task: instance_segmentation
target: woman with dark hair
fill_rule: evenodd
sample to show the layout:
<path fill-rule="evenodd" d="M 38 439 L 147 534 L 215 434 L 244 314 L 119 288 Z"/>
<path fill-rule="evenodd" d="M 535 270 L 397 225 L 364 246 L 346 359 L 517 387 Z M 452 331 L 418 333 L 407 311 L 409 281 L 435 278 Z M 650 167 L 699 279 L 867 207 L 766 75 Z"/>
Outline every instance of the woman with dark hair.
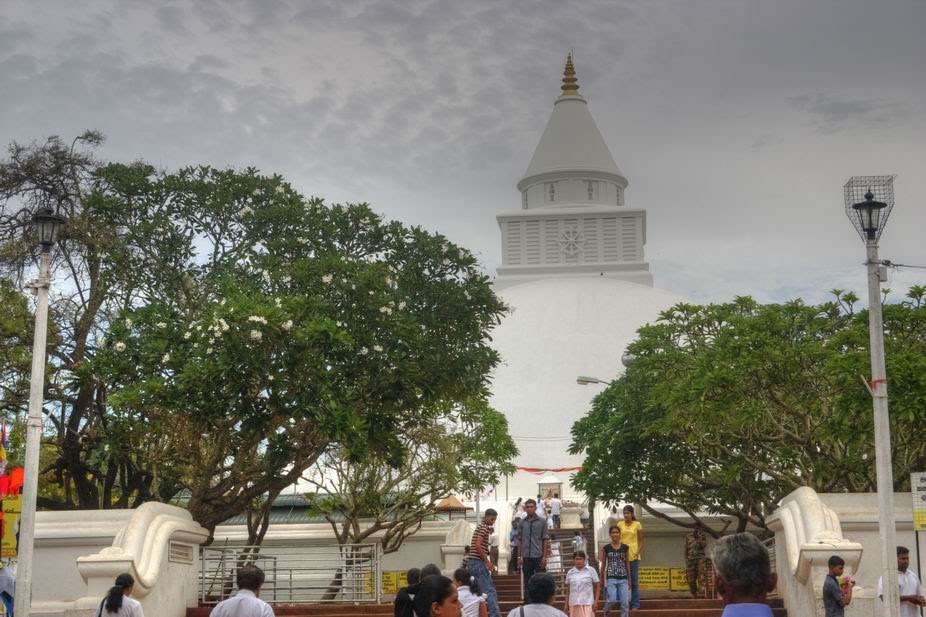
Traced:
<path fill-rule="evenodd" d="M 456 588 L 450 579 L 441 575 L 433 575 L 422 578 L 413 600 L 414 612 L 417 617 L 460 617 L 460 605 Z"/>
<path fill-rule="evenodd" d="M 118 575 L 113 586 L 102 600 L 96 617 L 144 617 L 141 603 L 131 597 L 135 582 L 133 577 L 127 573 Z"/>
<path fill-rule="evenodd" d="M 639 584 L 639 570 L 642 557 L 644 538 L 642 525 L 636 518 L 634 509 L 632 505 L 626 505 L 623 509 L 623 520 L 617 524 L 621 532 L 621 539 L 629 548 L 630 576 L 630 609 L 640 609 Z"/>
<path fill-rule="evenodd" d="M 470 572 L 466 569 L 461 568 L 454 571 L 454 583 L 457 589 L 459 602 L 461 607 L 461 613 L 462 617 L 487 617 L 488 613 L 485 594 L 481 594 L 477 582 Z"/>

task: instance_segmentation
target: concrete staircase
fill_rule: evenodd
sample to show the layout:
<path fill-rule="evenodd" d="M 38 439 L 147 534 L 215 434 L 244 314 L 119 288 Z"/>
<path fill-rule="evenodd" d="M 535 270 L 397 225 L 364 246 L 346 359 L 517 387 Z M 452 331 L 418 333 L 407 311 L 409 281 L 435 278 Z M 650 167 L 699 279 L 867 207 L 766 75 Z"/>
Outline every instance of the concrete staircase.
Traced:
<path fill-rule="evenodd" d="M 642 599 L 640 610 L 631 610 L 631 617 L 719 617 L 722 613 L 722 603 L 720 599 L 700 600 L 680 598 Z M 392 603 L 384 604 L 304 604 L 294 605 L 274 604 L 275 615 L 282 617 L 391 617 L 393 613 Z M 509 612 L 522 604 L 520 576 L 516 574 L 502 574 L 494 577 L 502 616 L 506 617 Z M 551 539 L 561 541 L 562 562 L 565 571 L 573 566 L 572 543 L 575 530 L 554 530 Z M 564 610 L 564 599 L 562 585 L 562 574 L 557 574 L 558 595 L 554 607 Z M 211 607 L 188 608 L 187 617 L 208 617 Z M 787 617 L 781 600 L 771 600 L 774 617 Z M 592 530 L 588 527 L 582 531 L 591 548 Z M 597 569 L 597 555 L 590 551 L 591 566 Z M 612 617 L 619 617 L 620 613 L 618 609 L 611 613 Z M 598 610 L 595 617 L 603 617 L 603 612 Z"/>
<path fill-rule="evenodd" d="M 663 599 L 641 600 L 641 609 L 630 611 L 631 617 L 720 617 L 722 610 L 721 600 Z M 327 604 L 279 605 L 274 605 L 275 614 L 280 617 L 390 617 L 392 613 L 392 604 L 347 605 L 343 604 Z M 188 609 L 187 617 L 208 617 L 211 607 L 200 607 Z M 521 604 L 517 601 L 501 600 L 500 606 L 503 616 Z M 787 613 L 778 599 L 770 602 L 775 617 L 786 617 Z M 619 611 L 612 611 L 612 616 L 619 616 Z M 560 602 L 556 607 L 562 610 L 563 606 Z M 596 615 L 602 617 L 603 613 L 599 610 Z"/>

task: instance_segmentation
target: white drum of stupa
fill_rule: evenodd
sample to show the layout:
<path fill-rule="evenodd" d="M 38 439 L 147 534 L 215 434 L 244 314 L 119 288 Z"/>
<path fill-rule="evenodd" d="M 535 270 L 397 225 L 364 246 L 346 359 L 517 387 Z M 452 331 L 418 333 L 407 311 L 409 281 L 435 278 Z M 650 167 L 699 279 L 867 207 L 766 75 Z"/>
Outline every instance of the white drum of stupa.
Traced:
<path fill-rule="evenodd" d="M 660 312 L 685 299 L 655 288 L 643 251 L 646 238 L 646 210 L 625 205 L 624 192 L 629 183 L 617 166 L 579 90 L 571 57 L 568 58 L 561 93 L 525 174 L 517 186 L 521 194 L 521 209 L 497 215 L 502 239 L 502 262 L 495 280 L 495 290 L 512 310 L 492 335 L 502 362 L 493 374 L 492 405 L 507 415 L 510 431 L 518 445 L 517 472 L 494 488 L 497 502 L 538 495 L 538 481 L 553 474 L 562 481 L 563 497 L 581 501 L 583 497 L 571 486 L 570 477 L 582 463 L 582 457 L 568 454 L 573 423 L 588 412 L 592 400 L 605 386 L 576 384 L 578 376 L 591 376 L 610 382 L 623 372 L 621 358 L 640 326 L 656 320 Z"/>

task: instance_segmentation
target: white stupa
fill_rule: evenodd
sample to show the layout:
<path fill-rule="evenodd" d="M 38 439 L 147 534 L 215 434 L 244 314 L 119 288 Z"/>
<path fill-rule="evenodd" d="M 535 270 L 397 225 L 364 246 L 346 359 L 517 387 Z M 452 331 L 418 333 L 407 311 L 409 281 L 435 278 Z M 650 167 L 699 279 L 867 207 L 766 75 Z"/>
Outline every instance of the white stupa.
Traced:
<path fill-rule="evenodd" d="M 561 96 L 555 100 L 553 111 L 523 179 L 517 185 L 522 197 L 521 209 L 497 215 L 502 237 L 502 264 L 499 268 L 494 289 L 512 310 L 492 336 L 502 362 L 493 375 L 493 405 L 508 416 L 510 431 L 519 447 L 518 472 L 499 488 L 497 498 L 510 500 L 537 494 L 537 481 L 554 473 L 563 483 L 564 496 L 579 497 L 568 481 L 583 458 L 567 454 L 573 423 L 586 414 L 601 385 L 581 386 L 576 383 L 577 375 L 591 376 L 610 381 L 622 372 L 621 356 L 641 325 L 654 321 L 661 311 L 685 299 L 652 287 L 653 279 L 643 254 L 646 235 L 645 209 L 626 207 L 623 194 L 629 183 L 617 166 L 579 91 L 571 56 L 567 60 Z"/>

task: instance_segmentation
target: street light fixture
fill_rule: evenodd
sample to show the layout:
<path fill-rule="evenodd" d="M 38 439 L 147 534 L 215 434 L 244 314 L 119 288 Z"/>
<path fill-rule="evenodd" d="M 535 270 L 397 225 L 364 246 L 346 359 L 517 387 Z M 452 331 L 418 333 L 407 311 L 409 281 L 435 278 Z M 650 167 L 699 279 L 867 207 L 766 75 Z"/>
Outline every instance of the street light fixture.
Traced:
<path fill-rule="evenodd" d="M 581 385 L 602 384 L 609 385 L 612 383 L 610 381 L 602 380 L 595 377 L 587 376 L 578 376 L 576 379 L 577 384 Z"/>
<path fill-rule="evenodd" d="M 844 186 L 846 212 L 867 248 L 867 271 L 868 275 L 871 376 L 869 388 L 873 401 L 877 489 L 879 512 L 879 530 L 881 549 L 881 569 L 885 615 L 900 615 L 900 605 L 896 556 L 896 537 L 893 495 L 893 479 L 887 384 L 884 352 L 881 283 L 885 275 L 878 254 L 878 241 L 893 207 L 893 176 L 858 176 L 850 179 Z"/>
<path fill-rule="evenodd" d="M 51 259 L 51 249 L 57 241 L 58 232 L 66 222 L 65 218 L 50 208 L 42 208 L 35 213 L 32 220 L 41 248 L 38 278 L 30 283 L 36 296 L 36 309 L 29 406 L 26 429 L 26 446 L 22 506 L 18 552 L 17 578 L 14 602 L 14 614 L 27 617 L 31 609 L 35 524 L 40 444 L 42 432 L 42 409 L 44 401 L 44 372 L 46 360 L 46 348 Z"/>

